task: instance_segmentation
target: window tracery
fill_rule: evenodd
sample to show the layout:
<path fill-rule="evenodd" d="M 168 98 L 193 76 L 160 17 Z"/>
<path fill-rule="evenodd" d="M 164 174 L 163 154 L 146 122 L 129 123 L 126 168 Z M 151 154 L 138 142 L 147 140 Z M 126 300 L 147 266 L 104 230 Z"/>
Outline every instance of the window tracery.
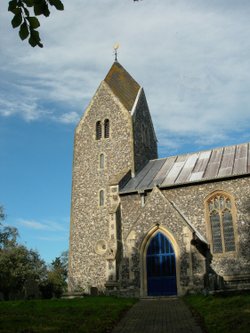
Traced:
<path fill-rule="evenodd" d="M 207 200 L 207 204 L 209 219 L 212 250 L 213 253 L 221 253 L 228 252 L 236 250 L 235 245 L 234 217 L 234 206 L 232 201 L 229 196 L 225 193 L 216 193 L 211 197 Z"/>

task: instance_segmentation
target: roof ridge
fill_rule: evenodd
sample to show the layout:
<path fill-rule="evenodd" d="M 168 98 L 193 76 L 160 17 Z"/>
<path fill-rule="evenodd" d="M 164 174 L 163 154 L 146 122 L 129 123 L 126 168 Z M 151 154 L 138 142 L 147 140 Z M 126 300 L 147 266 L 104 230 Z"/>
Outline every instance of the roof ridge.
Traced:
<path fill-rule="evenodd" d="M 235 147 L 241 145 L 246 145 L 244 144 L 250 145 L 250 142 L 245 142 L 241 143 L 237 143 L 233 145 L 229 145 L 216 147 L 204 150 L 189 152 L 184 152 L 180 154 L 170 155 L 166 157 L 162 157 L 155 159 L 149 160 L 152 161 L 164 159 L 167 159 L 171 157 L 177 157 L 187 155 L 199 154 L 202 153 L 215 150 L 228 148 L 233 147 Z"/>

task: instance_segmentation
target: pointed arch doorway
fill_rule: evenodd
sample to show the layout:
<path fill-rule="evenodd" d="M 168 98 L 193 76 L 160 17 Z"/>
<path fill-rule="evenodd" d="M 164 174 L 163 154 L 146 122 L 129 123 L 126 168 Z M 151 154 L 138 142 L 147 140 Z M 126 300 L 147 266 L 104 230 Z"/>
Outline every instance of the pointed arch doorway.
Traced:
<path fill-rule="evenodd" d="M 168 296 L 177 294 L 176 275 L 176 262 L 175 253 L 172 244 L 164 234 L 158 231 L 155 236 L 151 239 L 149 244 L 147 248 L 146 257 L 147 284 L 147 292 L 148 296 Z"/>

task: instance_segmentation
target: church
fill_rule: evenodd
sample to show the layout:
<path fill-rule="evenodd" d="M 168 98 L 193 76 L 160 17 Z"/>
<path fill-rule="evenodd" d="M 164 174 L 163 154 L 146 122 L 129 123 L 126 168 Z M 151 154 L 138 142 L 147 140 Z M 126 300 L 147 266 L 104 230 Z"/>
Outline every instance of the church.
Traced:
<path fill-rule="evenodd" d="M 69 271 L 68 283 L 70 292 L 82 292 L 88 294 L 109 294 L 140 297 L 155 296 L 182 295 L 187 293 L 206 292 L 227 289 L 245 289 L 250 287 L 250 143 L 246 143 L 158 159 L 156 136 L 144 90 L 119 62 L 115 61 L 90 102 L 75 131 L 70 232 Z"/>

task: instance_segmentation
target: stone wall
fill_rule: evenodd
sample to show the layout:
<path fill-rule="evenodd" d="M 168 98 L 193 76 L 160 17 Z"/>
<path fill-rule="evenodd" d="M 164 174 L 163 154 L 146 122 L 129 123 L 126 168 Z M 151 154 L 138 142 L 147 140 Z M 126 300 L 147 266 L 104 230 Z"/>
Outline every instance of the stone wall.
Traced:
<path fill-rule="evenodd" d="M 130 268 L 130 281 L 126 276 L 123 280 L 123 287 L 126 282 L 129 289 L 133 284 L 136 291 L 144 289 L 142 285 L 143 281 L 141 274 L 143 273 L 141 259 L 143 241 L 154 227 L 157 225 L 167 231 L 172 238 L 176 241 L 180 257 L 179 262 L 178 288 L 180 294 L 190 291 L 201 291 L 204 287 L 204 283 L 205 273 L 210 274 L 212 271 L 214 275 L 223 277 L 226 284 L 237 280 L 239 284 L 244 280 L 250 279 L 250 250 L 249 246 L 250 208 L 250 178 L 248 177 L 210 183 L 196 184 L 189 186 L 185 186 L 160 190 L 156 189 L 149 193 L 142 199 L 145 194 L 133 194 L 121 195 L 123 241 L 125 249 L 124 253 L 127 260 L 131 261 L 128 265 Z M 204 256 L 196 247 L 191 244 L 193 236 L 193 232 L 173 208 L 169 203 L 172 201 L 186 218 L 205 239 L 209 239 L 208 234 L 208 224 L 205 215 L 205 200 L 208 195 L 215 191 L 224 191 L 234 196 L 236 208 L 236 232 L 237 252 L 221 254 Z M 142 293 L 146 294 L 145 289 Z"/>
<path fill-rule="evenodd" d="M 70 236 L 69 269 L 69 291 L 81 291 L 88 293 L 94 290 L 98 292 L 106 291 L 136 295 L 147 296 L 145 258 L 146 249 L 151 237 L 159 231 L 165 234 L 172 244 L 176 255 L 178 295 L 184 294 L 189 291 L 201 291 L 204 287 L 204 281 L 216 284 L 223 277 L 225 284 L 241 285 L 250 282 L 250 232 L 250 177 L 244 177 L 176 187 L 161 189 L 155 187 L 152 191 L 119 195 L 119 183 L 124 176 L 138 172 L 149 160 L 157 158 L 157 143 L 146 99 L 142 88 L 132 111 L 126 109 L 109 87 L 103 80 L 75 131 Z M 209 226 L 205 214 L 205 198 L 215 191 L 224 191 L 233 197 L 236 209 L 235 227 L 236 251 L 224 254 L 212 254 L 203 239 L 209 241 Z M 105 119 L 109 119 L 110 129 L 109 138 L 96 139 L 96 122 L 100 121 L 103 132 Z M 104 205 L 100 205 L 99 200 L 100 191 L 104 191 Z M 104 155 L 104 168 L 100 164 L 100 154 Z"/>
<path fill-rule="evenodd" d="M 73 174 L 70 237 L 69 270 L 69 291 L 83 290 L 88 293 L 93 286 L 102 292 L 107 284 L 111 287 L 120 275 L 120 266 L 116 266 L 116 262 L 122 262 L 123 252 L 121 229 L 122 223 L 119 210 L 118 182 L 130 171 L 134 172 L 151 158 L 157 157 L 157 150 L 155 137 L 145 96 L 142 92 L 134 113 L 133 120 L 131 114 L 123 105 L 110 89 L 106 83 L 102 82 L 80 122 L 76 129 L 75 135 Z M 103 130 L 105 118 L 110 120 L 110 133 L 109 138 L 96 139 L 96 122 L 100 121 Z M 105 205 L 100 207 L 98 200 L 100 190 L 105 191 Z M 146 139 L 142 132 L 141 123 L 148 128 Z M 104 154 L 104 169 L 100 168 L 100 154 Z"/>
<path fill-rule="evenodd" d="M 110 224 L 112 223 L 113 215 L 110 199 L 113 195 L 110 191 L 110 185 L 114 180 L 114 176 L 127 173 L 133 166 L 132 122 L 130 114 L 113 94 L 104 81 L 100 86 L 90 104 L 78 126 L 75 133 L 72 197 L 71 220 L 70 252 L 69 279 L 70 290 L 82 289 L 88 293 L 90 287 L 96 287 L 102 291 L 107 280 L 107 260 L 106 256 L 109 250 L 110 228 Z M 105 118 L 110 120 L 110 137 L 97 140 L 95 130 L 97 121 L 101 121 L 103 127 Z M 99 205 L 99 190 L 104 190 L 105 196 L 105 204 L 101 208 Z M 102 170 L 99 164 L 100 154 L 104 154 L 105 160 L 105 165 Z"/>

